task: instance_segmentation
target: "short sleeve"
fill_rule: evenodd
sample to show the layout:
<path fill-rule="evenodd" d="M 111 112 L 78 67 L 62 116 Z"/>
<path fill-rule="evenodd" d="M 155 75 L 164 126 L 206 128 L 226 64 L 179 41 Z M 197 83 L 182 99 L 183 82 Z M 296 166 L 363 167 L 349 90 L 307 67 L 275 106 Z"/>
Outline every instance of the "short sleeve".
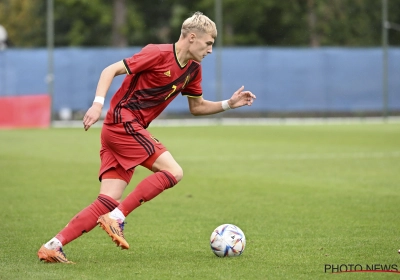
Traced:
<path fill-rule="evenodd" d="M 202 88 L 201 84 L 202 80 L 202 69 L 200 64 L 198 64 L 197 70 L 193 72 L 193 77 L 192 75 L 191 80 L 187 86 L 184 89 L 183 88 L 181 94 L 184 96 L 197 98 L 195 97 L 201 97 L 202 95 Z"/>
<path fill-rule="evenodd" d="M 160 51 L 158 47 L 154 45 L 146 45 L 140 52 L 133 55 L 132 57 L 124 59 L 123 60 L 126 70 L 128 74 L 136 74 L 149 69 L 158 64 L 161 56 L 160 55 Z"/>

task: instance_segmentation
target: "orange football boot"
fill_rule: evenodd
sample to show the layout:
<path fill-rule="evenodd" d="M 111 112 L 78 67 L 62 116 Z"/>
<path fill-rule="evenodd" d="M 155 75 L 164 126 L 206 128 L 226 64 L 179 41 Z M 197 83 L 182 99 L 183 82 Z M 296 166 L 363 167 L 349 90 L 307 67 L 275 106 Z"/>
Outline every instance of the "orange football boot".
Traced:
<path fill-rule="evenodd" d="M 116 243 L 117 247 L 120 246 L 122 250 L 123 249 L 129 249 L 129 245 L 125 239 L 124 236 L 123 232 L 124 226 L 124 222 L 120 220 L 116 220 L 109 217 L 109 213 L 104 215 L 100 216 L 97 222 L 103 230 L 105 230 L 107 233 L 112 239 L 114 243 Z"/>
<path fill-rule="evenodd" d="M 48 263 L 59 263 L 74 264 L 73 262 L 69 261 L 66 257 L 65 253 L 63 252 L 62 247 L 59 247 L 55 249 L 48 249 L 43 245 L 42 245 L 37 254 L 40 260 L 45 262 Z"/>

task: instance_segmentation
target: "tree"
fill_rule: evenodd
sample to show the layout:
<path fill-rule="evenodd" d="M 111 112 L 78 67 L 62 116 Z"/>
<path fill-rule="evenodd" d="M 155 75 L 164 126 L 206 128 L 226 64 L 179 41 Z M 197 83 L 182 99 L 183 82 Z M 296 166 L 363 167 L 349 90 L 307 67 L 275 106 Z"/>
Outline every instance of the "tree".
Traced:
<path fill-rule="evenodd" d="M 377 0 L 262 0 L 223 0 L 223 26 L 218 26 L 218 32 L 223 34 L 224 46 L 380 46 L 382 34 L 381 17 L 381 1 Z M 200 0 L 196 1 L 178 0 L 137 0 L 133 1 L 121 0 L 54 0 L 55 47 L 68 46 L 115 46 L 119 47 L 132 46 L 142 46 L 149 43 L 173 43 L 179 35 L 182 21 L 196 11 L 201 11 L 215 20 L 214 10 L 215 0 Z M 46 1 L 18 0 L 0 0 L 0 22 L 7 30 L 10 39 L 15 47 L 46 47 Z M 400 5 L 396 5 L 395 1 L 389 1 L 389 22 L 400 23 Z M 399 31 L 389 30 L 389 41 L 391 45 L 400 45 Z"/>
<path fill-rule="evenodd" d="M 45 12 L 45 1 L 17 0 L 4 0 L 0 2 L 0 22 L 7 31 L 9 40 L 12 46 L 34 47 L 44 45 L 46 36 L 46 30 L 44 16 L 39 16 Z"/>
<path fill-rule="evenodd" d="M 54 0 L 55 40 L 55 46 L 109 46 L 111 42 L 111 34 L 113 17 L 112 12 L 112 2 L 108 1 L 100 0 Z"/>

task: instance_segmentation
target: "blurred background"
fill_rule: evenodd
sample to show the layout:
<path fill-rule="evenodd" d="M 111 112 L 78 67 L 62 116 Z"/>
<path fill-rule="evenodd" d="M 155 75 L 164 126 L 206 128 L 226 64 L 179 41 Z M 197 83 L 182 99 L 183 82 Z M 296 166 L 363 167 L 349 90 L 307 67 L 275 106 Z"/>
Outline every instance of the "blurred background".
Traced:
<path fill-rule="evenodd" d="M 227 99 L 241 84 L 258 96 L 253 106 L 224 113 L 223 118 L 271 118 L 386 117 L 400 115 L 400 0 L 216 0 L 185 1 L 179 0 L 0 0 L 0 127 L 31 126 L 48 126 L 53 121 L 80 120 L 92 103 L 100 73 L 107 65 L 131 56 L 148 43 L 175 43 L 179 37 L 182 21 L 196 11 L 201 11 L 217 23 L 218 37 L 212 54 L 203 61 L 203 82 L 204 98 L 211 100 Z M 186 98 L 177 97 L 160 118 L 190 118 Z M 116 77 L 106 99 L 105 110 L 112 95 L 121 83 L 123 77 Z"/>

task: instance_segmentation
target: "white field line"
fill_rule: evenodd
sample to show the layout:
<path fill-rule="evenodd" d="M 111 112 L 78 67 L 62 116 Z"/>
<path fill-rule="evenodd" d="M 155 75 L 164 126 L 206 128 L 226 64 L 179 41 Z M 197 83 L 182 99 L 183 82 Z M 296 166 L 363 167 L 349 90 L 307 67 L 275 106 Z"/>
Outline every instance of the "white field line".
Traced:
<path fill-rule="evenodd" d="M 393 152 L 365 152 L 343 153 L 332 153 L 312 154 L 308 153 L 304 154 L 296 154 L 276 155 L 272 155 L 266 158 L 272 159 L 289 160 L 302 160 L 325 159 L 376 159 L 395 158 L 400 157 L 400 151 L 395 151 Z"/>
<path fill-rule="evenodd" d="M 359 124 L 373 124 L 396 123 L 400 123 L 400 117 L 389 117 L 385 119 L 381 117 L 370 117 L 366 118 L 229 118 L 213 119 L 209 118 L 189 119 L 156 119 L 151 123 L 150 127 L 170 127 L 193 126 L 236 125 L 328 125 Z M 52 121 L 52 127 L 59 128 L 83 128 L 82 121 Z M 92 127 L 101 127 L 102 122 L 98 122 Z"/>
<path fill-rule="evenodd" d="M 199 160 L 216 161 L 239 160 L 244 160 L 242 159 L 251 160 L 305 160 L 314 160 L 347 159 L 379 159 L 400 158 L 400 151 L 394 151 L 392 152 L 365 152 L 343 153 L 328 153 L 314 154 L 310 153 L 290 154 L 263 154 L 244 156 L 233 155 L 223 156 L 217 156 L 213 155 L 207 156 L 191 156 L 177 157 L 177 160 L 182 160 L 195 161 Z"/>

